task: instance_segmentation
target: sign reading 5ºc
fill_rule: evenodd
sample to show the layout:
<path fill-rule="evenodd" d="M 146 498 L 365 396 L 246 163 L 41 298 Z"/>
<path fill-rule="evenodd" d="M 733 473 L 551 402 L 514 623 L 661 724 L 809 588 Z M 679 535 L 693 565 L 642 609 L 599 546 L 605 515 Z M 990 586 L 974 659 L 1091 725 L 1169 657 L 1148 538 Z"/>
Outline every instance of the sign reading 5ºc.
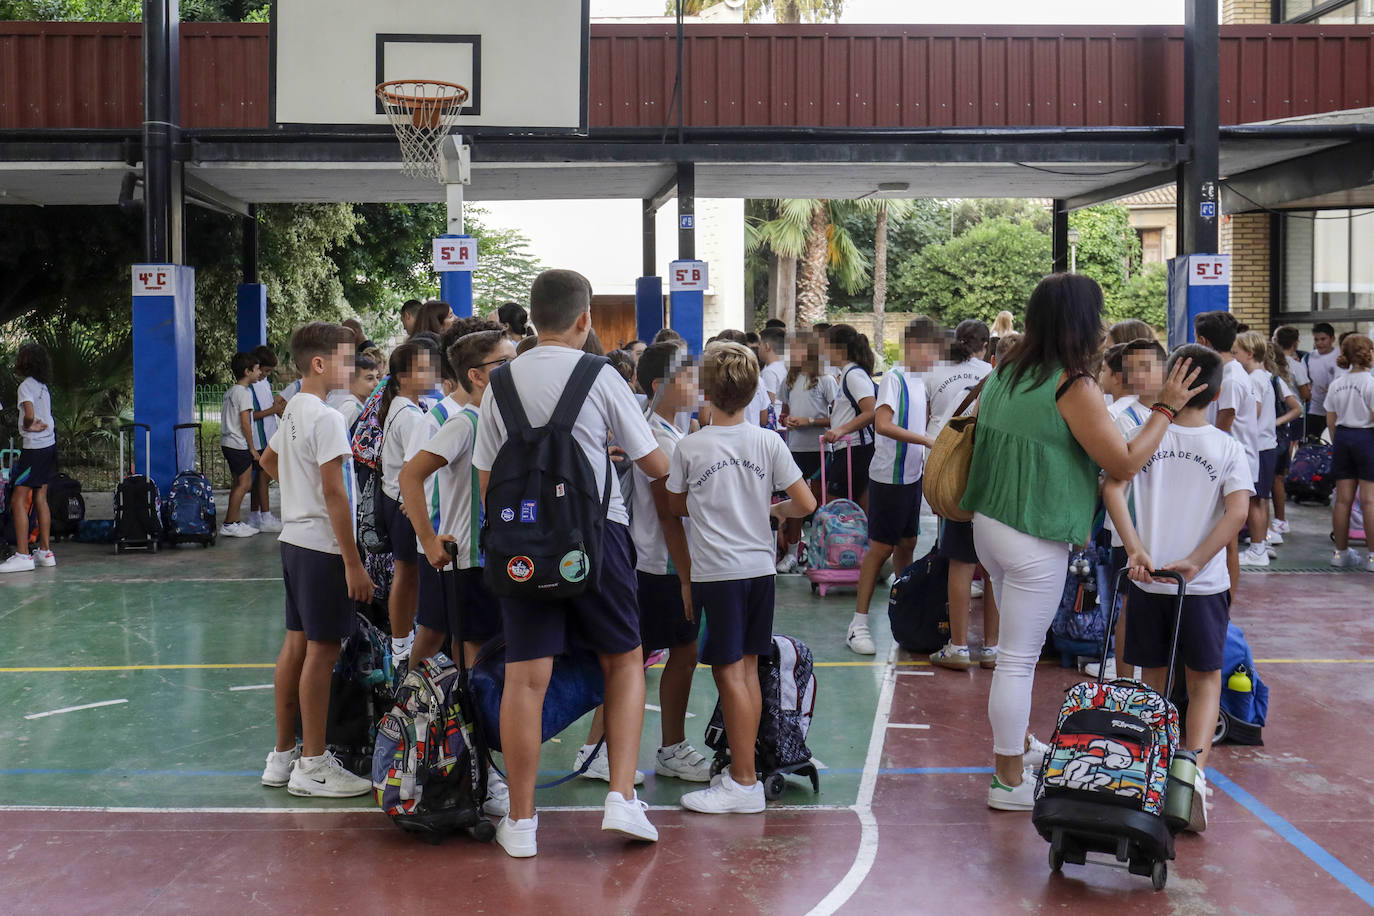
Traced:
<path fill-rule="evenodd" d="M 671 262 L 669 272 L 669 292 L 696 291 L 705 291 L 709 285 L 708 268 L 706 261 L 692 260 L 680 260 Z"/>
<path fill-rule="evenodd" d="M 1222 254 L 1218 255 L 1192 255 L 1189 266 L 1188 281 L 1189 286 L 1228 286 L 1230 282 L 1230 255 Z"/>
<path fill-rule="evenodd" d="M 477 239 L 462 237 L 441 237 L 433 240 L 433 267 L 438 272 L 454 271 L 473 271 L 477 265 Z"/>

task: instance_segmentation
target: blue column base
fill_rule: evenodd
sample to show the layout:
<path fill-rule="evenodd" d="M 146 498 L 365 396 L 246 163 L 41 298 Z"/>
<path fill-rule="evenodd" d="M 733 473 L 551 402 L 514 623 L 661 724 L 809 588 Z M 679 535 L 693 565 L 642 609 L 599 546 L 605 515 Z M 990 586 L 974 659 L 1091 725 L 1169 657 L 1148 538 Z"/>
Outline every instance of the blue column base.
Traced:
<path fill-rule="evenodd" d="M 637 277 L 635 288 L 636 308 L 636 337 L 648 344 L 664 326 L 664 306 L 662 292 L 662 278 L 655 276 Z"/>
<path fill-rule="evenodd" d="M 237 290 L 237 351 L 242 352 L 249 352 L 256 348 L 267 344 L 267 298 L 266 285 L 259 283 L 241 283 Z"/>
<path fill-rule="evenodd" d="M 135 434 L 134 451 L 135 466 L 140 473 L 149 467 L 153 479 L 165 495 L 177 471 L 177 452 L 173 427 L 179 423 L 193 422 L 195 370 L 195 269 L 190 267 L 174 265 L 137 265 L 136 270 L 151 267 L 173 274 L 165 291 L 155 295 L 133 296 L 134 420 L 151 426 L 151 462 L 145 449 L 143 436 Z M 188 465 L 191 460 L 194 437 L 193 430 L 182 431 L 181 458 Z"/>
<path fill-rule="evenodd" d="M 703 347 L 703 326 L 704 294 L 701 290 L 670 292 L 669 299 L 670 326 L 687 341 L 689 353 L 699 355 Z"/>
<path fill-rule="evenodd" d="M 473 293 L 472 274 L 468 271 L 446 271 L 440 273 L 440 299 L 449 304 L 454 315 L 458 317 L 471 317 L 473 313 Z"/>

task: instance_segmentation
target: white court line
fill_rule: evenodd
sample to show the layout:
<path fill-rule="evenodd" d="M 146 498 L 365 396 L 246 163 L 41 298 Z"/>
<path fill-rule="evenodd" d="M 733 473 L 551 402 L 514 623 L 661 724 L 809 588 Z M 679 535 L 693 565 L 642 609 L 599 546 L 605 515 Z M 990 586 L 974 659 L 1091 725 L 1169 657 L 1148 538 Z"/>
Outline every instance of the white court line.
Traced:
<path fill-rule="evenodd" d="M 49 711 L 24 715 L 25 720 L 33 720 L 88 709 L 118 705 L 128 703 L 128 699 L 117 699 L 67 707 Z"/>
<path fill-rule="evenodd" d="M 925 670 L 900 669 L 896 672 L 898 676 L 927 676 L 932 677 L 936 675 L 933 671 Z"/>
<path fill-rule="evenodd" d="M 649 704 L 645 704 L 644 710 L 662 713 L 662 710 L 660 706 Z M 688 711 L 686 714 L 686 718 L 695 718 L 695 713 Z"/>
<path fill-rule="evenodd" d="M 927 724 L 907 724 L 889 723 L 886 728 L 895 729 L 925 730 L 929 730 L 931 726 Z"/>
<path fill-rule="evenodd" d="M 861 827 L 861 838 L 852 865 L 844 877 L 810 912 L 810 916 L 827 916 L 834 913 L 850 899 L 866 879 L 875 861 L 879 846 L 879 830 L 872 811 L 872 803 L 895 689 L 897 648 L 894 644 L 889 654 L 874 718 L 869 745 L 857 798 L 852 810 L 857 814 Z"/>
<path fill-rule="evenodd" d="M 325 808 L 293 807 L 179 807 L 91 806 L 31 805 L 0 805 L 0 813 L 43 812 L 80 813 L 143 814 L 382 814 L 377 806 Z M 768 812 L 850 811 L 853 807 L 841 805 L 769 805 Z M 604 806 L 538 806 L 539 813 L 587 813 L 604 811 Z M 646 810 L 658 812 L 682 812 L 681 805 L 652 805 Z"/>
<path fill-rule="evenodd" d="M 274 689 L 274 684 L 268 684 L 248 685 L 234 686 L 229 688 L 230 692 L 245 691 L 252 691 L 257 690 Z"/>

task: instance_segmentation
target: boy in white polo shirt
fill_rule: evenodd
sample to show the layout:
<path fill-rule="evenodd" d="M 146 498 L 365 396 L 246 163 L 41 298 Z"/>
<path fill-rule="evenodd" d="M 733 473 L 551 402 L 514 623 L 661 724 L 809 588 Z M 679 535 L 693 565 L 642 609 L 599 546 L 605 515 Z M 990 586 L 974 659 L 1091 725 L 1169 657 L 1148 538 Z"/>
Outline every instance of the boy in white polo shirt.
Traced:
<path fill-rule="evenodd" d="M 674 455 L 667 486 L 671 511 L 691 518 L 689 538 L 693 604 L 705 613 L 707 633 L 701 649 L 701 661 L 712 667 L 731 749 L 731 766 L 711 787 L 682 796 L 683 807 L 703 813 L 761 813 L 765 807 L 764 790 L 756 775 L 754 749 L 762 708 L 757 656 L 771 651 L 774 604 L 775 544 L 769 520 L 772 493 L 785 490 L 789 499 L 771 506 L 771 513 L 779 518 L 802 517 L 815 510 L 816 500 L 781 437 L 754 424 L 747 410 L 758 383 L 758 361 L 745 346 L 720 341 L 708 347 L 702 358 L 701 375 L 704 394 L 713 407 L 712 424 L 682 439 Z"/>
<path fill-rule="evenodd" d="M 1195 334 L 1198 344 L 1216 350 L 1223 363 L 1223 375 L 1219 397 L 1207 408 L 1207 419 L 1210 424 L 1234 437 L 1241 445 L 1250 469 L 1252 483 L 1259 478 L 1259 423 L 1260 405 L 1249 375 L 1233 354 L 1239 324 L 1229 312 L 1213 311 L 1199 314 L 1194 319 Z M 1227 565 L 1232 591 L 1238 586 L 1241 557 L 1237 542 L 1227 546 Z M 1268 565 L 1267 549 L 1257 554 L 1248 552 L 1246 565 Z M 1267 536 L 1267 531 L 1251 532 L 1252 541 L 1257 538 L 1262 546 Z"/>
<path fill-rule="evenodd" d="M 1189 828 L 1197 832 L 1206 828 L 1206 781 L 1204 772 L 1219 708 L 1222 659 L 1229 617 L 1229 577 L 1222 554 L 1227 543 L 1234 543 L 1248 513 L 1253 481 L 1249 460 L 1238 442 L 1206 423 L 1206 405 L 1218 396 L 1224 384 L 1220 355 L 1199 345 L 1186 345 L 1173 352 L 1167 369 L 1188 358 L 1199 374 L 1196 382 L 1207 386 L 1179 412 L 1150 460 L 1134 478 L 1134 520 L 1125 500 L 1129 481 L 1108 479 L 1102 496 L 1126 547 L 1131 585 L 1123 659 L 1142 668 L 1144 682 L 1163 693 L 1173 630 L 1175 584 L 1172 580 L 1151 578 L 1152 569 L 1177 571 L 1188 583 L 1179 636 L 1179 656 L 1184 666 L 1190 713 L 1183 747 L 1196 751 L 1198 771 Z"/>
<path fill-rule="evenodd" d="M 303 374 L 302 390 L 283 413 L 281 425 L 260 457 L 262 470 L 279 481 L 284 519 L 280 540 L 286 600 L 286 635 L 274 675 L 277 742 L 260 779 L 265 786 L 286 786 L 293 796 L 352 797 L 371 793 L 371 780 L 350 773 L 325 747 L 325 724 L 329 706 L 331 676 L 343 639 L 352 634 L 357 623 L 353 603 L 370 599 L 375 588 L 362 563 L 354 538 L 356 507 L 351 449 L 342 415 L 324 404 L 326 394 L 346 381 L 353 365 L 355 346 L 352 332 L 339 325 L 315 322 L 298 329 L 291 340 L 292 357 Z M 296 760 L 296 716 L 301 722 L 302 747 Z"/>
<path fill-rule="evenodd" d="M 626 511 L 618 486 L 610 486 L 596 582 L 575 598 L 553 601 L 501 597 L 507 644 L 507 664 L 501 714 L 501 739 L 510 790 L 510 814 L 498 824 L 496 840 L 513 858 L 537 855 L 534 793 L 541 741 L 541 711 L 554 657 L 565 650 L 570 628 L 599 656 L 605 677 L 605 728 L 611 790 L 605 802 L 602 829 L 647 842 L 659 838 L 634 790 L 635 769 L 643 723 L 645 688 L 636 588 Z M 539 331 L 539 343 L 498 372 L 506 372 L 532 429 L 548 423 L 582 356 L 591 323 L 591 287 L 585 277 L 570 270 L 548 270 L 532 284 L 530 317 Z M 668 460 L 657 446 L 632 391 L 618 372 L 605 362 L 596 377 L 573 425 L 573 436 L 586 457 L 599 488 L 606 484 L 608 437 L 652 480 L 667 476 Z M 493 465 L 509 435 L 492 386 L 483 397 L 473 458 L 484 503 Z"/>

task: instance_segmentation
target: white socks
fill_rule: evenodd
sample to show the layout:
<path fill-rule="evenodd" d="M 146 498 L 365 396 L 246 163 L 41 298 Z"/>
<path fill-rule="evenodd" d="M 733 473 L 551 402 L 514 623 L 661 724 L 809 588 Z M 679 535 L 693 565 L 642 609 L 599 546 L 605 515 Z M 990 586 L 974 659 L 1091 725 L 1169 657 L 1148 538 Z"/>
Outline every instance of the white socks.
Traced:
<path fill-rule="evenodd" d="M 391 640 L 392 654 L 393 659 L 400 660 L 409 658 L 414 640 L 414 632 L 413 630 L 404 637 L 399 639 L 393 636 Z"/>
<path fill-rule="evenodd" d="M 867 627 L 869 623 L 869 615 L 865 614 L 855 613 L 849 625 L 849 630 L 851 631 L 861 625 Z"/>

